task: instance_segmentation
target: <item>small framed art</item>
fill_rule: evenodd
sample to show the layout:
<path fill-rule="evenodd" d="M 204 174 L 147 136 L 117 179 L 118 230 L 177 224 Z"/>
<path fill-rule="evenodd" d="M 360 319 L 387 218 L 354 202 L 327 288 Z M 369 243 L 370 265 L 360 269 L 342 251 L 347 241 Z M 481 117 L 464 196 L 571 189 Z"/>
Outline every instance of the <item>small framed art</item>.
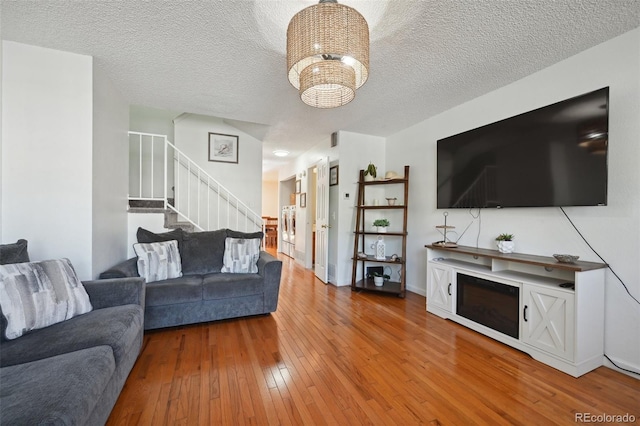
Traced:
<path fill-rule="evenodd" d="M 302 208 L 306 208 L 306 193 L 301 193 L 300 196 L 300 207 Z"/>
<path fill-rule="evenodd" d="M 235 135 L 231 135 L 214 133 L 209 132 L 208 151 L 209 161 L 232 163 L 238 163 L 239 137 Z"/>
<path fill-rule="evenodd" d="M 338 171 L 338 167 L 337 165 L 330 168 L 329 179 L 330 186 L 332 186 L 337 185 L 339 180 Z"/>

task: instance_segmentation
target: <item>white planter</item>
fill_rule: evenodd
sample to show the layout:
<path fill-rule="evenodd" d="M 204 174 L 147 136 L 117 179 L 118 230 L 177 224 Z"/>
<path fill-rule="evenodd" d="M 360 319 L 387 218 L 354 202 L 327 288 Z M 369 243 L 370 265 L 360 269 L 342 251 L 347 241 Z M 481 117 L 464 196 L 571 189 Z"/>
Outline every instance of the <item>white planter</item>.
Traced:
<path fill-rule="evenodd" d="M 376 229 L 377 227 L 377 232 L 380 233 L 386 233 L 387 231 L 387 227 L 377 226 Z"/>
<path fill-rule="evenodd" d="M 504 253 L 513 253 L 515 249 L 515 242 L 513 241 L 498 241 L 497 244 L 499 252 Z"/>
<path fill-rule="evenodd" d="M 373 277 L 374 281 L 374 285 L 377 286 L 383 286 L 384 278 L 385 277 L 379 277 L 375 276 Z"/>
<path fill-rule="evenodd" d="M 364 181 L 368 182 L 373 181 L 374 181 L 374 177 L 372 175 L 368 174 L 364 176 Z"/>

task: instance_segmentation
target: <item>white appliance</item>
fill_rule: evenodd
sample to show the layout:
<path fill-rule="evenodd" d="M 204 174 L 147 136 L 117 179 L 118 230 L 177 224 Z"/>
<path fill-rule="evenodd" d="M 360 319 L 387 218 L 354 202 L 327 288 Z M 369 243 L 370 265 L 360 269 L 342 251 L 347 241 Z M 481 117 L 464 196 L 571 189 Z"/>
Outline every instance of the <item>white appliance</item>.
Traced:
<path fill-rule="evenodd" d="M 282 243 L 281 252 L 287 256 L 294 257 L 295 249 L 296 209 L 295 204 L 290 206 L 285 206 L 282 208 L 281 219 L 281 227 L 280 225 Z"/>

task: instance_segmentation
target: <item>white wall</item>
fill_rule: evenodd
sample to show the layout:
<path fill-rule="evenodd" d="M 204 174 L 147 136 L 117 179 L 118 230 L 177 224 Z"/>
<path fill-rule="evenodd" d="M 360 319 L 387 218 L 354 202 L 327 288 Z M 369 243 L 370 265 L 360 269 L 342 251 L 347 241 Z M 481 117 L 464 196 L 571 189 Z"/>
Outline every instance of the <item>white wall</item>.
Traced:
<path fill-rule="evenodd" d="M 378 174 L 384 176 L 386 168 L 385 145 L 385 138 L 349 132 L 340 131 L 338 148 L 339 152 L 339 201 L 337 206 L 330 205 L 330 217 L 337 213 L 338 219 L 338 248 L 334 266 L 330 266 L 330 270 L 335 269 L 335 285 L 344 286 L 351 284 L 354 237 L 358 188 L 359 171 L 366 168 L 370 162 L 377 166 Z M 369 199 L 375 198 L 383 199 L 384 192 L 377 188 L 372 191 L 367 190 L 366 194 Z M 349 193 L 349 200 L 344 196 Z M 365 219 L 369 221 L 370 214 Z M 333 262 L 330 257 L 329 262 Z M 362 154 L 366 152 L 366 156 Z"/>
<path fill-rule="evenodd" d="M 261 215 L 264 216 L 274 217 L 278 217 L 280 209 L 279 210 L 278 195 L 278 181 L 262 181 L 262 204 Z"/>
<path fill-rule="evenodd" d="M 387 166 L 399 169 L 405 164 L 411 165 L 407 282 L 410 290 L 425 294 L 425 244 L 441 239 L 434 227 L 443 222 L 442 210 L 436 210 L 436 140 L 606 86 L 610 86 L 608 207 L 577 207 L 565 209 L 591 244 L 623 279 L 636 298 L 640 298 L 640 176 L 638 165 L 640 158 L 640 40 L 640 29 L 636 29 L 511 84 L 447 111 L 392 136 L 387 139 Z M 588 248 L 557 208 L 519 208 L 521 209 L 482 210 L 482 227 L 478 239 L 480 247 L 494 248 L 494 238 L 501 232 L 515 233 L 517 252 L 545 255 L 564 252 L 579 255 L 583 260 L 600 261 Z M 606 276 L 605 352 L 620 365 L 640 372 L 640 309 L 609 270 Z M 449 224 L 463 230 L 473 220 L 467 211 L 450 209 Z M 480 222 L 476 221 L 462 238 L 459 244 L 475 246 Z"/>
<path fill-rule="evenodd" d="M 125 260 L 127 243 L 127 194 L 129 178 L 128 167 L 128 144 L 129 106 L 102 70 L 94 66 L 93 75 L 93 193 L 92 220 L 93 231 L 92 240 L 92 268 L 94 277 L 120 261 Z"/>
<path fill-rule="evenodd" d="M 181 113 L 176 111 L 164 110 L 148 107 L 136 105 L 129 106 L 129 130 L 144 133 L 148 133 L 166 135 L 171 142 L 174 142 L 174 129 L 173 120 L 178 117 Z"/>
<path fill-rule="evenodd" d="M 92 278 L 92 136 L 93 91 L 92 86 L 92 57 L 85 56 L 7 41 L 3 41 L 2 106 L 2 230 L 3 242 L 14 242 L 21 237 L 29 240 L 29 254 L 33 260 L 66 257 L 70 259 L 81 279 Z"/>
<path fill-rule="evenodd" d="M 2 130 L 2 216 L 3 242 L 13 242 L 21 237 L 29 240 L 29 253 L 32 260 L 39 260 L 66 257 L 70 259 L 81 279 L 92 279 L 114 264 L 124 259 L 127 240 L 126 198 L 128 181 L 127 153 L 128 105 L 103 72 L 94 68 L 92 57 L 11 42 L 3 41 L 3 74 L 2 118 L 5 125 Z"/>
<path fill-rule="evenodd" d="M 133 248 L 133 244 L 137 243 L 137 238 L 136 234 L 139 227 L 141 227 L 152 232 L 159 233 L 169 232 L 169 230 L 164 227 L 164 213 L 128 213 L 127 232 L 127 259 L 136 256 Z"/>
<path fill-rule="evenodd" d="M 262 205 L 262 186 L 257 183 L 262 181 L 262 142 L 243 132 L 225 123 L 222 119 L 192 114 L 184 114 L 174 121 L 175 142 L 176 146 L 207 172 L 259 215 Z M 239 135 L 238 164 L 208 161 L 208 132 Z"/>

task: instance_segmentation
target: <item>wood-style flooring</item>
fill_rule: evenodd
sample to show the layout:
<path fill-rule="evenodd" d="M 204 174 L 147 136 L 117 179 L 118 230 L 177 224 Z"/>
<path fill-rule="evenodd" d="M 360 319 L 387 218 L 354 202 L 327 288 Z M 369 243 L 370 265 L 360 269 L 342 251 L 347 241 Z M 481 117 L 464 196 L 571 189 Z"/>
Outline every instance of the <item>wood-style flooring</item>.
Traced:
<path fill-rule="evenodd" d="M 284 263 L 278 310 L 271 315 L 229 320 L 161 330 L 146 333 L 142 352 L 109 419 L 108 425 L 355 425 L 362 424 L 385 425 L 437 424 L 456 425 L 481 424 L 501 425 L 516 424 L 530 425 L 575 424 L 576 416 L 631 415 L 640 423 L 640 381 L 607 368 L 602 367 L 577 379 L 536 361 L 527 355 L 461 326 L 426 312 L 424 297 L 409 292 L 404 300 L 394 296 L 352 292 L 348 287 L 339 288 L 324 284 L 287 257 L 280 256 Z"/>

